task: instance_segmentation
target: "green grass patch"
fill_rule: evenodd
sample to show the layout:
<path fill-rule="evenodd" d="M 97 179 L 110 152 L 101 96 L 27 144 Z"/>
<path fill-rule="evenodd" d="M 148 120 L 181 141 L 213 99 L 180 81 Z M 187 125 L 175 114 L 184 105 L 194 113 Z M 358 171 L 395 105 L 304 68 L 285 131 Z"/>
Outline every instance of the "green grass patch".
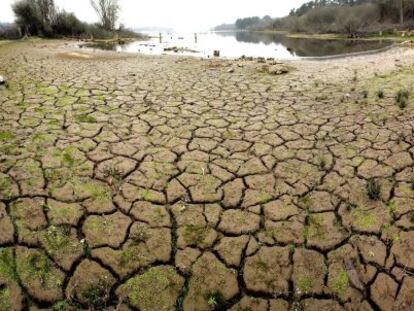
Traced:
<path fill-rule="evenodd" d="M 82 114 L 75 117 L 76 121 L 82 123 L 96 123 L 97 121 L 98 120 L 94 117 L 86 114 Z"/>
<path fill-rule="evenodd" d="M 2 142 L 6 142 L 13 139 L 15 137 L 14 134 L 8 131 L 0 131 L 0 141 Z"/>
<path fill-rule="evenodd" d="M 300 292 L 300 293 L 304 294 L 309 293 L 313 286 L 313 282 L 312 277 L 305 275 L 306 276 L 299 277 L 296 283 L 297 287 L 297 288 Z"/>
<path fill-rule="evenodd" d="M 337 276 L 334 277 L 329 280 L 329 285 L 332 289 L 338 296 L 341 299 L 345 298 L 344 297 L 345 293 L 349 286 L 349 278 L 346 270 L 342 269 Z"/>
<path fill-rule="evenodd" d="M 13 252 L 14 251 L 10 248 L 4 248 L 0 249 L 0 277 L 5 279 L 8 280 L 17 280 L 16 269 Z"/>

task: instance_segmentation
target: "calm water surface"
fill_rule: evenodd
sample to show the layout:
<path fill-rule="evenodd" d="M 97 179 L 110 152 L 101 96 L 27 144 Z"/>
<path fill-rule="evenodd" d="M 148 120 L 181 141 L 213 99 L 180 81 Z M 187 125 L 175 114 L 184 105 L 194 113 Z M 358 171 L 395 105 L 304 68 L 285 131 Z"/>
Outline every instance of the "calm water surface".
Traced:
<path fill-rule="evenodd" d="M 295 59 L 305 57 L 318 57 L 329 56 L 375 50 L 391 45 L 389 41 L 333 40 L 306 39 L 300 38 L 290 38 L 280 34 L 275 34 L 251 32 L 207 32 L 203 33 L 162 33 L 161 36 L 157 33 L 147 33 L 152 37 L 148 40 L 144 41 L 138 41 L 122 45 L 96 44 L 86 46 L 92 48 L 136 53 L 153 54 L 168 54 L 187 55 L 203 57 L 209 57 L 213 56 L 214 50 L 220 50 L 220 57 L 233 58 L 237 58 L 243 55 L 257 57 L 272 57 L 278 59 Z"/>

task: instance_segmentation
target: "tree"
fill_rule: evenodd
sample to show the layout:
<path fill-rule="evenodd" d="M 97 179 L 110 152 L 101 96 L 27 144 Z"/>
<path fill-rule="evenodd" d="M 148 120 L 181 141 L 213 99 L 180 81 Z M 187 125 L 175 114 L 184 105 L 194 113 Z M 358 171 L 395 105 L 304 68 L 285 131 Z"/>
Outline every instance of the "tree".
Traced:
<path fill-rule="evenodd" d="M 36 4 L 29 0 L 23 0 L 21 1 L 15 2 L 12 6 L 13 11 L 16 16 L 16 23 L 21 27 L 22 31 L 25 35 L 37 35 L 40 30 L 41 30 L 42 24 L 41 18 L 37 9 Z"/>
<path fill-rule="evenodd" d="M 48 25 L 50 25 L 53 21 L 55 17 L 56 13 L 55 5 L 54 4 L 54 0 L 36 0 L 35 2 L 37 5 L 43 24 Z"/>
<path fill-rule="evenodd" d="M 50 35 L 52 31 L 51 25 L 54 19 L 56 12 L 54 2 L 53 0 L 20 0 L 13 4 L 12 8 L 17 18 L 17 24 L 24 29 L 25 35 L 40 35 L 44 34 L 46 35 Z"/>
<path fill-rule="evenodd" d="M 110 31 L 114 30 L 119 16 L 119 12 L 120 8 L 118 4 L 118 0 L 90 0 L 90 2 L 99 17 L 101 22 L 101 26 L 106 30 Z"/>
<path fill-rule="evenodd" d="M 79 20 L 73 13 L 68 13 L 64 11 L 60 11 L 62 12 L 57 13 L 54 21 L 52 26 L 55 33 L 60 35 L 69 36 L 79 36 L 86 32 L 86 25 Z"/>

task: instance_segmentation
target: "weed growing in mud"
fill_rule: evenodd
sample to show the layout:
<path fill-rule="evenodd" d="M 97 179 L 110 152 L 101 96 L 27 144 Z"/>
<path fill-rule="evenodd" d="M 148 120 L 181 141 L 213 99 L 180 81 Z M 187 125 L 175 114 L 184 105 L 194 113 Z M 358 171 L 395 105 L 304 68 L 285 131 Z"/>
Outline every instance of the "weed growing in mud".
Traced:
<path fill-rule="evenodd" d="M 5 131 L 0 131 L 0 141 L 2 142 L 6 142 L 14 138 L 14 136 L 11 132 Z"/>
<path fill-rule="evenodd" d="M 153 198 L 153 196 L 149 189 L 146 189 L 141 191 L 142 199 L 145 201 L 151 201 Z"/>
<path fill-rule="evenodd" d="M 414 223 L 414 211 L 411 211 L 410 214 L 410 218 L 409 218 L 411 223 Z"/>
<path fill-rule="evenodd" d="M 409 93 L 407 90 L 401 89 L 400 89 L 397 94 L 396 97 L 396 101 L 400 109 L 403 109 L 407 107 L 409 97 Z"/>
<path fill-rule="evenodd" d="M 134 244 L 123 249 L 119 255 L 117 259 L 121 267 L 126 267 L 136 258 L 137 254 L 139 254 L 140 249 L 135 246 Z"/>
<path fill-rule="evenodd" d="M 346 205 L 346 210 L 349 212 L 357 208 L 357 206 L 353 204 L 351 204 L 350 203 Z"/>
<path fill-rule="evenodd" d="M 353 82 L 357 82 L 358 80 L 358 74 L 357 70 L 354 70 L 354 75 L 352 79 Z"/>
<path fill-rule="evenodd" d="M 319 164 L 318 162 L 318 164 L 320 169 L 323 170 L 325 169 L 327 164 L 326 162 L 326 158 L 324 156 L 320 156 L 318 159 Z"/>
<path fill-rule="evenodd" d="M 52 310 L 55 311 L 63 311 L 76 310 L 76 308 L 69 302 L 65 300 L 61 300 L 63 301 L 59 301 L 52 306 Z"/>
<path fill-rule="evenodd" d="M 0 249 L 0 278 L 7 280 L 17 280 L 16 268 L 13 254 L 12 249 L 4 248 L 5 249 Z"/>
<path fill-rule="evenodd" d="M 17 258 L 17 262 L 18 272 L 21 277 L 28 279 L 33 279 L 31 280 L 37 279 L 42 281 L 45 285 L 49 279 L 53 278 L 52 273 L 52 264 L 46 255 L 35 253 L 31 253 L 26 258 L 20 257 Z"/>
<path fill-rule="evenodd" d="M 352 217 L 353 216 L 355 220 L 355 224 L 359 227 L 365 230 L 366 230 L 376 225 L 377 221 L 378 221 L 376 217 L 371 213 L 360 208 L 356 208 L 352 213 Z"/>
<path fill-rule="evenodd" d="M 313 282 L 312 277 L 308 276 L 302 276 L 304 277 L 300 277 L 297 281 L 297 290 L 299 294 L 305 294 L 309 292 L 312 288 L 313 286 Z"/>
<path fill-rule="evenodd" d="M 295 301 L 292 305 L 292 311 L 303 311 L 304 309 L 303 304 L 302 306 L 302 302 L 298 301 Z"/>
<path fill-rule="evenodd" d="M 85 301 L 89 308 L 96 310 L 103 310 L 106 306 L 106 302 L 107 298 L 106 289 L 107 285 L 104 282 L 100 281 L 99 283 L 95 284 L 84 290 L 82 292 L 80 295 L 82 300 Z"/>
<path fill-rule="evenodd" d="M 185 227 L 184 236 L 184 240 L 188 243 L 192 245 L 197 245 L 203 242 L 205 239 L 207 235 L 208 231 L 208 227 L 193 225 L 188 225 L 186 226 Z"/>
<path fill-rule="evenodd" d="M 224 297 L 222 293 L 218 291 L 211 293 L 206 297 L 207 303 L 209 305 L 210 309 L 216 311 L 225 309 L 225 301 Z"/>
<path fill-rule="evenodd" d="M 78 186 L 80 191 L 83 191 L 87 193 L 90 197 L 92 199 L 95 201 L 102 202 L 106 202 L 106 201 L 111 199 L 112 197 L 112 193 L 110 189 L 104 185 L 92 182 L 90 183 L 76 185 Z"/>
<path fill-rule="evenodd" d="M 321 215 L 311 215 L 308 217 L 309 225 L 307 235 L 307 237 L 315 238 L 321 240 L 325 239 L 326 235 L 322 225 L 323 219 L 319 216 Z"/>
<path fill-rule="evenodd" d="M 11 306 L 11 302 L 10 300 L 11 296 L 10 289 L 5 286 L 1 285 L 0 286 L 0 311 L 5 311 L 10 310 Z"/>
<path fill-rule="evenodd" d="M 108 182 L 111 187 L 115 182 L 115 184 L 121 181 L 122 179 L 123 172 L 119 169 L 120 168 L 107 166 L 107 167 L 104 168 L 103 175 L 104 177 Z"/>
<path fill-rule="evenodd" d="M 89 115 L 83 114 L 84 115 L 80 115 L 76 116 L 76 121 L 78 121 L 80 123 L 96 123 L 97 121 L 95 117 Z"/>
<path fill-rule="evenodd" d="M 83 249 L 83 253 L 86 258 L 90 257 L 91 250 L 90 249 L 88 242 L 84 239 L 83 239 L 79 242 L 81 242 Z"/>
<path fill-rule="evenodd" d="M 396 204 L 394 200 L 390 201 L 387 205 L 387 208 L 390 215 L 393 216 L 395 214 L 396 208 Z"/>
<path fill-rule="evenodd" d="M 148 233 L 144 227 L 139 227 L 138 229 L 133 232 L 130 233 L 130 238 L 133 242 L 136 246 L 137 245 L 140 243 L 144 242 L 149 238 Z"/>
<path fill-rule="evenodd" d="M 57 252 L 63 248 L 69 246 L 70 240 L 70 230 L 71 230 L 70 226 L 62 226 L 60 227 L 50 226 L 46 233 L 44 235 L 45 244 L 47 245 L 47 248 L 50 253 L 53 254 Z"/>
<path fill-rule="evenodd" d="M 261 192 L 257 199 L 257 203 L 260 204 L 264 204 L 268 202 L 272 199 L 272 196 L 269 194 L 265 192 Z"/>
<path fill-rule="evenodd" d="M 349 280 L 348 275 L 346 270 L 342 269 L 338 275 L 329 281 L 329 285 L 334 291 L 338 296 L 341 299 L 343 299 L 345 293 L 348 288 L 349 284 Z"/>
<path fill-rule="evenodd" d="M 381 185 L 376 179 L 372 178 L 370 179 L 369 179 L 366 185 L 366 189 L 369 199 L 374 200 L 376 201 L 380 199 L 381 191 Z"/>
<path fill-rule="evenodd" d="M 167 267 L 155 267 L 151 268 L 145 273 L 135 277 L 131 278 L 125 283 L 119 287 L 119 290 L 131 305 L 141 310 L 169 310 L 173 309 L 170 298 L 171 293 L 175 292 L 178 294 L 183 284 L 182 283 L 180 278 L 172 267 Z M 182 306 L 178 305 L 178 310 L 180 310 Z M 180 304 L 179 298 L 176 304 Z"/>
<path fill-rule="evenodd" d="M 66 165 L 71 167 L 72 166 L 75 164 L 75 160 L 73 156 L 70 152 L 70 151 L 65 150 L 62 154 L 62 160 Z"/>
<path fill-rule="evenodd" d="M 384 91 L 382 90 L 378 90 L 376 94 L 379 99 L 383 99 L 384 97 Z"/>
<path fill-rule="evenodd" d="M 120 180 L 122 176 L 122 170 L 119 169 L 115 167 L 105 167 L 104 170 L 103 175 L 104 173 L 104 178 L 113 178 L 117 180 Z"/>
<path fill-rule="evenodd" d="M 367 90 L 363 90 L 362 93 L 363 98 L 366 99 L 368 98 L 369 92 Z"/>

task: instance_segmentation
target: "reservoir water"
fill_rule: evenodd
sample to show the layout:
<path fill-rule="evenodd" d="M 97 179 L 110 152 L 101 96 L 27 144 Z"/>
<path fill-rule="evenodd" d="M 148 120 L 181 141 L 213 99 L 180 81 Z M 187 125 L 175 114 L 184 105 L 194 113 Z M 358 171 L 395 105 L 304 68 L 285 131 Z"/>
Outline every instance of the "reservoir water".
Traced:
<path fill-rule="evenodd" d="M 202 33 L 147 33 L 150 38 L 143 41 L 136 41 L 125 44 L 90 44 L 86 46 L 89 48 L 128 52 L 133 53 L 156 54 L 171 54 L 196 56 L 205 58 L 213 56 L 215 50 L 220 51 L 220 56 L 227 58 L 237 58 L 242 56 L 263 57 L 279 59 L 296 59 L 306 57 L 321 57 L 378 50 L 391 45 L 391 42 L 384 40 L 333 40 L 306 38 L 292 38 L 282 34 L 257 32 L 206 32 Z"/>

